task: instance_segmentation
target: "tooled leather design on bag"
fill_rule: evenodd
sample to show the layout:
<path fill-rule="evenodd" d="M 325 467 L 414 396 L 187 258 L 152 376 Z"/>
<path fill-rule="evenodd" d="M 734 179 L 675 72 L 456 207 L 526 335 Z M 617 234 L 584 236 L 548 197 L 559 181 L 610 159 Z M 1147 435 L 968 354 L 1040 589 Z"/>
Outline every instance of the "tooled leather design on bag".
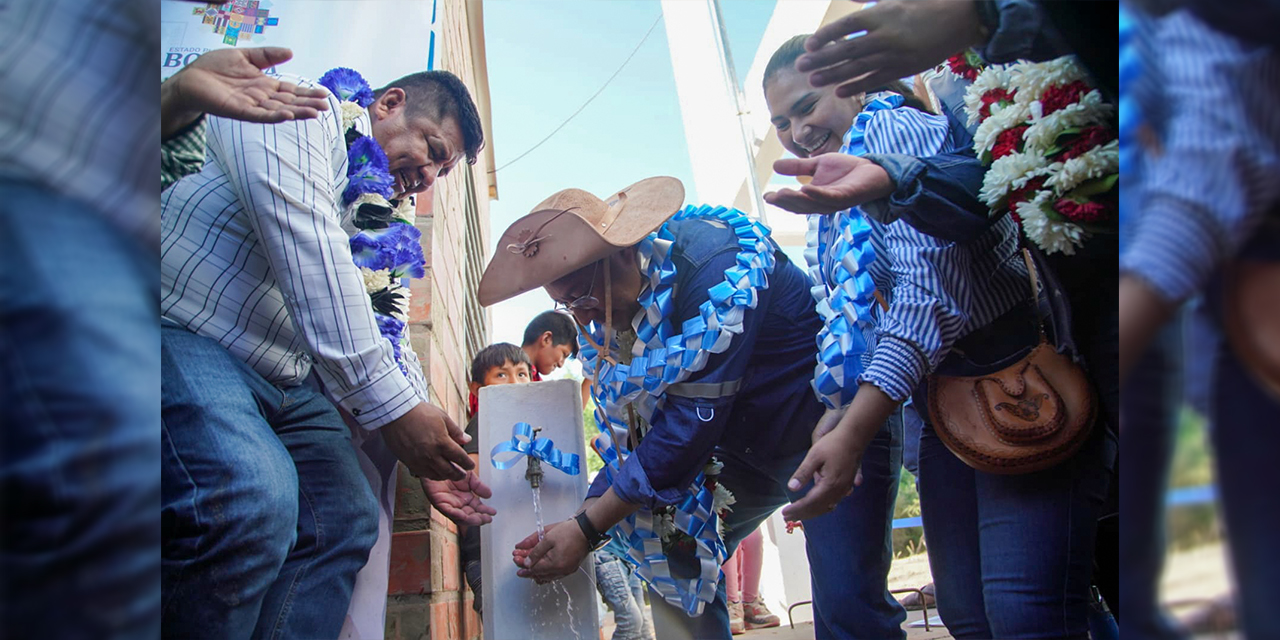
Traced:
<path fill-rule="evenodd" d="M 1053 435 L 1062 428 L 1066 420 L 1066 411 L 1059 393 L 1047 379 L 1040 367 L 1032 360 L 1028 361 L 1012 376 L 989 376 L 978 379 L 973 385 L 977 403 L 982 410 L 984 423 L 1000 441 L 1013 445 L 1038 441 Z"/>
<path fill-rule="evenodd" d="M 1042 343 L 1018 363 L 995 374 L 977 377 L 935 376 L 931 381 L 929 399 L 931 413 L 935 418 L 935 432 L 949 449 L 970 466 L 982 471 L 999 474 L 1028 473 L 1052 467 L 1071 456 L 1089 437 L 1096 410 L 1094 394 L 1082 371 L 1046 343 Z M 1002 403 L 1018 407 L 1018 401 L 1034 403 L 1033 397 L 1042 396 L 1038 414 L 1040 422 L 1032 421 L 1016 443 L 1004 438 L 994 426 L 995 406 Z M 1010 424 L 1018 422 L 1012 410 L 1000 412 L 1001 419 Z M 978 392 L 981 382 L 989 386 L 989 395 Z M 1040 434 L 1037 439 L 1023 440 L 1028 433 Z"/>
<path fill-rule="evenodd" d="M 1077 432 L 1075 437 L 1066 440 L 1056 446 L 1018 457 L 1000 456 L 992 455 L 976 448 L 952 436 L 951 432 L 957 429 L 953 426 L 949 429 L 939 429 L 935 431 L 947 447 L 972 466 L 972 462 L 977 462 L 990 469 L 1023 470 L 1035 470 L 1041 463 L 1055 461 L 1079 447 L 1087 437 L 1092 433 L 1092 429 L 1082 429 Z"/>
<path fill-rule="evenodd" d="M 1047 394 L 1039 394 L 1027 399 L 1020 399 L 1015 403 L 1009 403 L 1005 402 L 997 403 L 994 410 L 998 412 L 1002 411 L 1011 413 L 1020 420 L 1030 422 L 1039 421 L 1040 405 L 1051 396 Z"/>

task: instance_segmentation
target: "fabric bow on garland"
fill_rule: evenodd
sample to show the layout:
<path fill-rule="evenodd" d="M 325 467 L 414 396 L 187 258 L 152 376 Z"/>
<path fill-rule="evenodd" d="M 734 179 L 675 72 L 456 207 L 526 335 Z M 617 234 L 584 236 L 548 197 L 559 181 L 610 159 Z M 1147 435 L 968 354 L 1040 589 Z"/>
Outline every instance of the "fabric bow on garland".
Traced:
<path fill-rule="evenodd" d="M 414 227 L 415 203 L 410 197 L 392 201 L 395 182 L 389 171 L 389 160 L 374 137 L 361 133 L 360 129 L 367 121 L 367 108 L 374 100 L 374 94 L 367 82 L 355 70 L 339 67 L 326 72 L 318 81 L 340 100 L 342 124 L 348 148 L 347 183 L 341 195 L 341 203 L 347 209 L 343 216 L 344 228 L 351 234 L 350 247 L 354 264 L 360 269 L 380 333 L 391 343 L 398 366 L 421 397 L 427 398 L 426 384 L 416 357 L 410 346 L 407 328 L 410 293 L 408 279 L 425 277 L 425 259 L 420 243 L 421 233 Z"/>

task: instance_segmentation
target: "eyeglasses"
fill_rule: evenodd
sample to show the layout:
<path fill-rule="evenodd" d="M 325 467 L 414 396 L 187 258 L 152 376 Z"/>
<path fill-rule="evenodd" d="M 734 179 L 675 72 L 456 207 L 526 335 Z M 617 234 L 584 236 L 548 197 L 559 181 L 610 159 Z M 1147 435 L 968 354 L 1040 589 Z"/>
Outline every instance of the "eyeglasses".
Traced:
<path fill-rule="evenodd" d="M 570 312 L 582 310 L 583 311 L 594 309 L 598 307 L 600 303 L 598 299 L 591 295 L 593 290 L 600 263 L 596 262 L 592 273 L 591 284 L 586 294 L 579 297 L 568 303 L 556 301 L 556 308 L 565 310 Z"/>

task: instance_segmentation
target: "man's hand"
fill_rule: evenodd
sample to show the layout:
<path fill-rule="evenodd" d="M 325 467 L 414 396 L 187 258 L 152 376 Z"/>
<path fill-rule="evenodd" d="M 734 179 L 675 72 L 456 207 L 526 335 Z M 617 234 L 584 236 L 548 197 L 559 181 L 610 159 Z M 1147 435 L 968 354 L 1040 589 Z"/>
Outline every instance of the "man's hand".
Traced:
<path fill-rule="evenodd" d="M 860 157 L 837 153 L 829 153 L 810 158 L 786 158 L 776 161 L 773 166 L 775 172 L 782 175 L 812 177 L 811 182 L 802 186 L 800 190 L 786 189 L 764 194 L 764 201 L 794 213 L 807 214 L 831 214 L 891 195 L 897 186 L 886 171 L 875 163 Z"/>
<path fill-rule="evenodd" d="M 974 0 L 885 0 L 839 19 L 818 29 L 806 42 L 808 53 L 797 59 L 796 70 L 810 73 L 810 84 L 817 87 L 841 83 L 835 91 L 839 97 L 848 97 L 877 88 L 888 82 L 927 70 L 966 48 L 984 43 L 984 33 Z M 848 39 L 844 37 L 866 31 L 863 35 Z"/>
<path fill-rule="evenodd" d="M 835 509 L 838 503 L 852 491 L 855 484 L 860 484 L 861 475 L 858 470 L 866 446 L 856 447 L 849 429 L 836 429 L 821 437 L 812 447 L 788 483 L 788 489 L 799 491 L 812 480 L 814 484 L 803 497 L 784 508 L 782 514 L 786 521 L 803 520 L 823 515 Z"/>
<path fill-rule="evenodd" d="M 292 56 L 290 49 L 279 47 L 217 49 L 204 53 L 161 85 L 162 137 L 167 139 L 195 120 L 203 113 L 239 120 L 272 124 L 290 120 L 316 118 L 321 110 L 328 110 L 327 91 L 322 88 L 304 88 L 263 74 L 262 70 L 289 60 Z"/>
<path fill-rule="evenodd" d="M 417 405 L 407 413 L 380 428 L 386 443 L 399 460 L 405 464 L 414 475 L 433 480 L 465 480 L 466 472 L 475 469 L 475 464 L 460 446 L 470 441 L 470 437 L 439 408 L 424 402 Z"/>
<path fill-rule="evenodd" d="M 464 479 L 455 481 L 451 480 L 438 481 L 422 479 L 422 486 L 427 498 L 434 507 L 455 523 L 470 526 L 479 526 L 489 523 L 497 513 L 496 509 L 483 503 L 482 499 L 491 498 L 492 493 L 489 487 L 482 483 L 475 472 L 467 472 Z"/>
<path fill-rule="evenodd" d="M 556 524 L 546 529 L 544 538 L 540 543 L 536 531 L 517 544 L 513 552 L 513 560 L 518 567 L 517 576 L 534 579 L 540 584 L 567 576 L 575 572 L 590 550 L 587 541 L 577 523 L 571 519 Z"/>

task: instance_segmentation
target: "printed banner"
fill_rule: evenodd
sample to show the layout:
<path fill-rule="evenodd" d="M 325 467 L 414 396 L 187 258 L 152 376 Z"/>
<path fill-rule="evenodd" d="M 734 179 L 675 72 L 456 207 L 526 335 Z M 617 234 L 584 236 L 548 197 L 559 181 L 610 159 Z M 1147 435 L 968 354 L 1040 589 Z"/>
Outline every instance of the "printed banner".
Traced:
<path fill-rule="evenodd" d="M 167 78 L 207 50 L 232 47 L 281 46 L 293 49 L 294 59 L 278 67 L 277 72 L 315 79 L 332 67 L 343 66 L 358 70 L 375 88 L 409 73 L 435 68 L 438 53 L 435 30 L 440 0 L 246 0 L 210 4 L 173 0 L 161 0 L 161 79 Z"/>

